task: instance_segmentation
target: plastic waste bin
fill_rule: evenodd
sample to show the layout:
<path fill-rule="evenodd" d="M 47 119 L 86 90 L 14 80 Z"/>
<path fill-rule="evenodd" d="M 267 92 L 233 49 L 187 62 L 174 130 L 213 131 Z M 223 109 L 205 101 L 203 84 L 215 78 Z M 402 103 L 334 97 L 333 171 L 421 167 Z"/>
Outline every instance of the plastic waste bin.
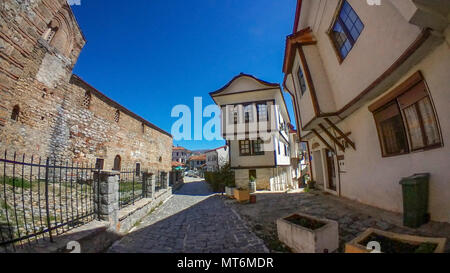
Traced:
<path fill-rule="evenodd" d="M 429 195 L 429 185 L 430 173 L 426 173 L 422 174 L 416 174 L 410 177 L 404 178 L 399 182 L 402 186 L 403 194 L 404 218 L 404 225 L 413 228 L 417 228 L 426 223 L 430 222 L 430 216 L 428 211 Z"/>

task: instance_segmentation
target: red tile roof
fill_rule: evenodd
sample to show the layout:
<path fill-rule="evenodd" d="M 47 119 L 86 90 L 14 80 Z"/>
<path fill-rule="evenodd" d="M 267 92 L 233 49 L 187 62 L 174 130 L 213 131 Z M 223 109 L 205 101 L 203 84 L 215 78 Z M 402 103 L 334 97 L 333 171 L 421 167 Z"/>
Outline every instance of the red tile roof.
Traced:
<path fill-rule="evenodd" d="M 173 147 L 173 150 L 184 150 L 189 151 L 185 148 L 183 147 Z"/>
<path fill-rule="evenodd" d="M 206 160 L 206 155 L 204 154 L 202 155 L 196 155 L 189 158 L 189 160 Z"/>
<path fill-rule="evenodd" d="M 185 166 L 185 164 L 175 161 L 172 161 L 172 167 L 176 167 Z"/>

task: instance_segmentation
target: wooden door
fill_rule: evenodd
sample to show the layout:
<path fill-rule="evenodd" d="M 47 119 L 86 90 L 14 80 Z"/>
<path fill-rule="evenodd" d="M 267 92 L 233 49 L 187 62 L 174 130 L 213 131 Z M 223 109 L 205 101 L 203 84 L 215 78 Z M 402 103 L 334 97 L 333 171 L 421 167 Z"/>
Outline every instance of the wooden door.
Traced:
<path fill-rule="evenodd" d="M 335 186 L 337 185 L 336 168 L 333 152 L 327 149 L 326 150 L 327 169 L 328 173 L 328 188 L 332 190 L 336 191 L 337 187 Z"/>

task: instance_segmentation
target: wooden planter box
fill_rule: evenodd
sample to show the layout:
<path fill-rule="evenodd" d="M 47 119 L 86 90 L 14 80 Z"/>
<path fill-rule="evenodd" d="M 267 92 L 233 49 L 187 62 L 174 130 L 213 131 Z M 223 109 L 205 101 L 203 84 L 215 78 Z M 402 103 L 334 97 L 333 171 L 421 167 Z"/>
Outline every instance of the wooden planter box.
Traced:
<path fill-rule="evenodd" d="M 250 198 L 250 191 L 248 190 L 243 190 L 235 189 L 234 192 L 234 197 L 238 200 L 236 201 L 243 202 L 249 202 Z"/>
<path fill-rule="evenodd" d="M 373 250 L 368 250 L 366 245 L 360 244 L 365 241 L 370 235 L 374 234 L 389 238 L 390 239 L 414 245 L 419 245 L 423 243 L 430 243 L 437 244 L 437 248 L 435 249 L 434 253 L 443 253 L 445 249 L 446 242 L 446 238 L 432 238 L 401 234 L 390 232 L 369 228 L 353 240 L 346 244 L 345 251 L 347 253 L 369 253 Z M 383 246 L 381 246 L 381 252 L 383 252 Z"/>
<path fill-rule="evenodd" d="M 338 222 L 331 220 L 316 217 L 300 213 L 296 213 L 287 217 L 278 219 L 277 222 L 277 231 L 279 240 L 289 247 L 294 253 L 318 253 L 333 252 L 338 249 L 339 243 Z M 321 227 L 314 230 L 298 225 L 287 220 L 285 220 L 295 216 L 299 216 L 308 219 L 316 221 L 324 225 Z"/>
<path fill-rule="evenodd" d="M 234 187 L 225 187 L 225 192 L 228 197 L 233 198 L 234 198 L 234 192 L 236 188 Z"/>

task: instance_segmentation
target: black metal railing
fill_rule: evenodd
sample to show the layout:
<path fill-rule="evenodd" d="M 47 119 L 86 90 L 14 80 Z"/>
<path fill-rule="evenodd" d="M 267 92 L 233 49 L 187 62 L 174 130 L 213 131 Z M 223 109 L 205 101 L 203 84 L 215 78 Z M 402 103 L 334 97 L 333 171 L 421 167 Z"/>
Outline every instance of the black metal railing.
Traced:
<path fill-rule="evenodd" d="M 14 251 L 18 247 L 23 247 L 31 243 L 39 243 L 40 239 L 53 241 L 53 237 L 94 220 L 94 199 L 96 195 L 93 189 L 94 183 L 98 183 L 94 177 L 95 168 L 91 165 L 43 158 L 28 157 L 24 155 L 10 154 L 6 152 L 0 156 L 0 246 Z"/>
<path fill-rule="evenodd" d="M 121 170 L 120 174 L 119 185 L 119 205 L 120 209 L 128 206 L 133 204 L 137 201 L 141 199 L 146 197 L 144 189 L 147 185 L 144 185 L 143 172 L 132 169 L 127 170 Z"/>
<path fill-rule="evenodd" d="M 154 183 L 154 187 L 153 189 L 155 194 L 158 195 L 158 192 L 162 191 L 168 188 L 168 173 L 159 171 L 149 173 L 148 171 L 136 171 L 136 169 L 124 169 L 120 171 L 119 188 L 119 208 L 121 209 L 131 205 L 134 205 L 136 201 L 138 201 L 144 198 L 151 198 L 150 194 L 152 190 L 152 183 Z"/>
<path fill-rule="evenodd" d="M 168 173 L 159 171 L 155 174 L 155 192 L 159 192 L 160 191 L 168 188 L 167 178 Z"/>

